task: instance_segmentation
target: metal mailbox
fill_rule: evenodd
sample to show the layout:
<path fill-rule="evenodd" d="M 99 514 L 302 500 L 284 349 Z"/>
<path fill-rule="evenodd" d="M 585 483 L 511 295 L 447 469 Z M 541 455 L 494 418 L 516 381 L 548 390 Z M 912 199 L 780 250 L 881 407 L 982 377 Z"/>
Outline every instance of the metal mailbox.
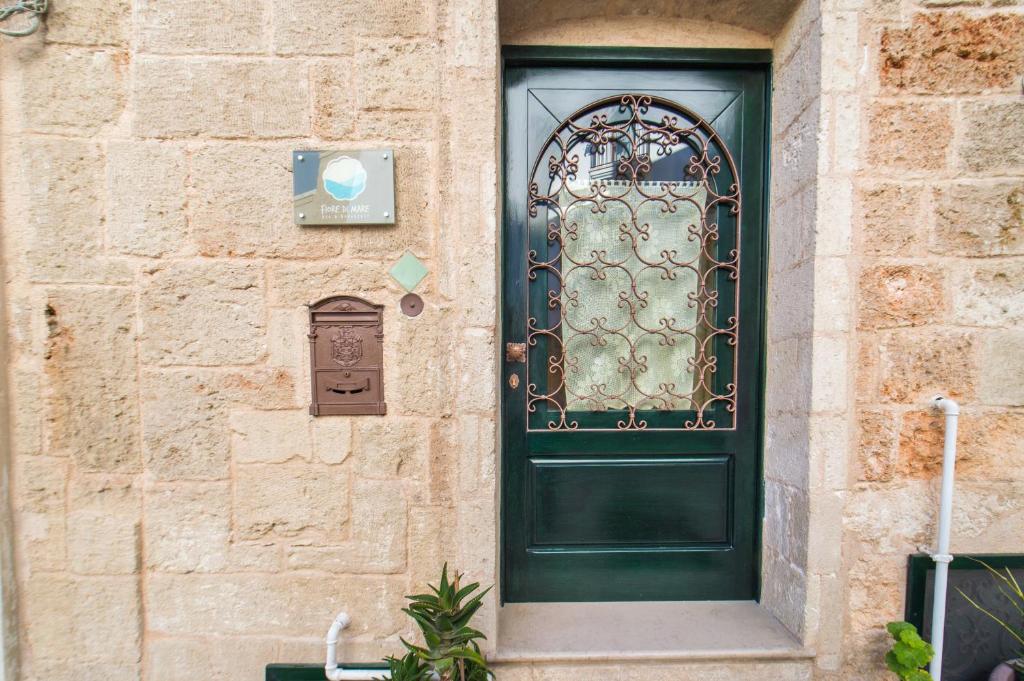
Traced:
<path fill-rule="evenodd" d="M 310 329 L 308 336 L 310 344 L 312 401 L 309 412 L 314 415 L 382 415 L 386 413 L 383 390 L 383 305 L 377 305 L 356 297 L 340 295 L 326 298 L 309 305 Z"/>

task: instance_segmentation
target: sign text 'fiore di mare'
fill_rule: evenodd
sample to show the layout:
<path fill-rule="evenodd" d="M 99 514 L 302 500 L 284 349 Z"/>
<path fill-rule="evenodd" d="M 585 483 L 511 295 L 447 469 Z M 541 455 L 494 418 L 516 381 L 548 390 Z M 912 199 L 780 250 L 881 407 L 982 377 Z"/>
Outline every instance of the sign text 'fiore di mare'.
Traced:
<path fill-rule="evenodd" d="M 334 151 L 300 150 L 293 152 L 294 214 L 296 223 L 302 225 L 385 224 L 395 223 L 393 153 L 391 149 Z"/>

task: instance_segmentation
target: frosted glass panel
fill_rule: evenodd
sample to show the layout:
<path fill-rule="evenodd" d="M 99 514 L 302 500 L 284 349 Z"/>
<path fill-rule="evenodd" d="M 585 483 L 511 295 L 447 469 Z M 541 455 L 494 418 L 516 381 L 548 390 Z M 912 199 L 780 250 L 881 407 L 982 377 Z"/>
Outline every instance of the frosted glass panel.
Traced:
<path fill-rule="evenodd" d="M 695 388 L 695 359 L 699 337 L 699 309 L 701 258 L 701 215 L 708 194 L 700 183 L 631 182 L 608 180 L 564 187 L 558 201 L 566 210 L 564 224 L 572 226 L 564 237 L 561 254 L 565 400 L 568 411 L 602 411 L 610 409 L 677 410 L 694 408 L 690 398 Z M 598 195 L 599 201 L 580 199 Z"/>

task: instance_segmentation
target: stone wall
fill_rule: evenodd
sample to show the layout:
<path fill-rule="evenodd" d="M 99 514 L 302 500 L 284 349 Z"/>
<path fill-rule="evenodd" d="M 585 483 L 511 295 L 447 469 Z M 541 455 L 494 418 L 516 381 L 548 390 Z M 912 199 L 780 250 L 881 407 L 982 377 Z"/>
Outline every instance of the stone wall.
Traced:
<path fill-rule="evenodd" d="M 930 396 L 943 391 L 962 403 L 952 551 L 1021 552 L 1024 521 L 1024 303 L 1024 96 L 1024 17 L 1018 3 L 975 0 L 848 3 L 838 0 L 839 6 L 859 9 L 852 19 L 864 49 L 846 130 L 860 129 L 860 148 L 841 148 L 855 160 L 853 221 L 855 350 L 853 401 L 857 430 L 846 503 L 843 555 L 848 588 L 842 603 L 846 613 L 844 656 L 850 678 L 885 678 L 876 665 L 885 645 L 878 623 L 902 616 L 906 554 L 933 545 L 942 449 L 942 419 L 924 406 Z"/>
<path fill-rule="evenodd" d="M 325 624 L 344 606 L 354 614 L 344 656 L 369 660 L 398 649 L 398 636 L 411 633 L 397 607 L 447 559 L 486 583 L 496 579 L 496 332 L 499 13 L 495 3 L 476 0 L 263 0 L 186 2 L 55 0 L 44 34 L 1 44 L 2 214 L 11 409 L 11 467 L 21 678 L 172 681 L 199 675 L 234 680 L 258 678 L 267 661 L 319 661 Z M 501 2 L 504 41 L 775 48 L 763 603 L 816 654 L 814 661 L 681 662 L 617 667 L 539 664 L 504 667 L 504 681 L 572 679 L 880 678 L 883 622 L 901 615 L 905 556 L 931 541 L 941 443 L 940 423 L 922 405 L 933 392 L 947 391 L 965 403 L 953 550 L 1017 550 L 1024 521 L 1024 305 L 1024 189 L 1023 14 L 1013 0 L 836 0 L 762 3 L 594 2 Z M 386 417 L 309 418 L 305 303 L 334 293 L 353 293 L 385 305 Z M 395 147 L 398 224 L 385 228 L 297 228 L 291 220 L 291 149 Z M 385 270 L 408 248 L 432 270 L 420 288 L 427 310 L 412 320 L 397 312 L 401 291 Z M 494 598 L 483 611 L 483 628 L 494 633 Z"/>
<path fill-rule="evenodd" d="M 354 617 L 343 655 L 372 661 L 401 648 L 397 637 L 412 633 L 400 610 L 404 594 L 433 576 L 445 559 L 488 582 L 496 572 L 494 376 L 497 111 L 496 14 L 477 2 L 390 1 L 367 3 L 267 0 L 191 2 L 53 1 L 46 32 L 3 44 L 3 184 L 14 430 L 13 503 L 17 535 L 21 679 L 257 679 L 268 661 L 319 661 L 324 633 L 335 613 L 345 607 Z M 310 418 L 306 303 L 337 292 L 361 295 L 385 306 L 387 417 Z M 290 150 L 316 146 L 395 148 L 398 223 L 388 228 L 301 228 L 292 224 Z M 408 248 L 432 270 L 420 289 L 428 308 L 414 320 L 398 313 L 401 291 L 386 270 Z"/>

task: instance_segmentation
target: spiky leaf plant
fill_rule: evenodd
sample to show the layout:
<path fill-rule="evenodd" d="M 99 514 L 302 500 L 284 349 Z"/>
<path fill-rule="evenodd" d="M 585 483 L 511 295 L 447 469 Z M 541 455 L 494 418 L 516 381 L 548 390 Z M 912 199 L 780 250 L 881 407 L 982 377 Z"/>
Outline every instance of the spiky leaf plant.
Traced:
<path fill-rule="evenodd" d="M 408 653 L 401 658 L 389 657 L 386 660 L 389 666 L 390 677 L 391 681 L 430 681 L 432 677 L 432 673 L 428 666 L 421 661 L 418 656 L 412 653 Z"/>
<path fill-rule="evenodd" d="M 486 638 L 483 633 L 468 625 L 482 604 L 482 600 L 491 587 L 477 593 L 480 586 L 477 582 L 461 586 L 462 575 L 456 572 L 450 581 L 446 564 L 444 564 L 439 586 L 427 585 L 432 592 L 407 596 L 410 605 L 402 610 L 415 620 L 423 636 L 424 645 L 420 646 L 401 640 L 409 652 L 400 660 L 390 660 L 393 681 L 419 681 L 424 678 L 435 678 L 441 681 L 487 681 L 493 677 L 486 664 L 477 641 Z"/>

